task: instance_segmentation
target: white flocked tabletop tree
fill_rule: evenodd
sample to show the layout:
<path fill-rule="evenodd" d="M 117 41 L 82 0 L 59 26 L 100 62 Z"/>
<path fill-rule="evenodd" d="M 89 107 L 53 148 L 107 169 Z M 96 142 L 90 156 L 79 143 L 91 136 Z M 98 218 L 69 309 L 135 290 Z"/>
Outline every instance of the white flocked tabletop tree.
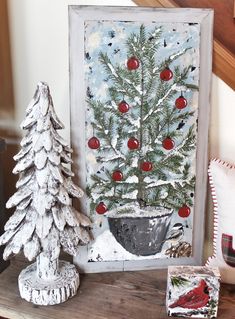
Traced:
<path fill-rule="evenodd" d="M 76 255 L 80 245 L 86 245 L 90 239 L 90 221 L 88 217 L 74 209 L 71 202 L 72 197 L 81 198 L 84 192 L 72 182 L 73 173 L 68 165 L 72 163 L 71 156 L 72 150 L 64 139 L 58 134 L 57 130 L 64 129 L 63 125 L 56 115 L 48 86 L 45 82 L 40 82 L 33 98 L 26 110 L 26 116 L 20 127 L 27 132 L 21 142 L 21 149 L 14 159 L 17 163 L 13 171 L 14 174 L 19 174 L 19 179 L 16 185 L 16 193 L 7 201 L 6 208 L 15 207 L 15 212 L 5 225 L 5 232 L 0 238 L 0 244 L 6 246 L 3 256 L 5 260 L 21 251 L 30 262 L 36 258 L 36 262 L 22 271 L 19 276 L 19 288 L 21 297 L 36 304 L 47 305 L 57 304 L 65 301 L 76 294 L 79 283 L 79 275 L 74 265 L 64 261 L 58 261 L 61 248 L 71 255 Z"/>

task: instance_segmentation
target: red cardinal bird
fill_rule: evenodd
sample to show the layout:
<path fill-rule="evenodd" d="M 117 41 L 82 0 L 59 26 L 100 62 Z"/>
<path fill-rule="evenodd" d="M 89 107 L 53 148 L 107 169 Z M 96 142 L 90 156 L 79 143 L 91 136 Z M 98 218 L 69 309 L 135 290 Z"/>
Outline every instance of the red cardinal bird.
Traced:
<path fill-rule="evenodd" d="M 194 288 L 194 289 L 183 295 L 179 297 L 177 301 L 176 301 L 168 307 L 173 308 L 178 307 L 190 309 L 197 309 L 203 307 L 208 303 L 209 299 L 209 290 L 207 284 L 204 280 L 201 280 L 198 286 Z"/>

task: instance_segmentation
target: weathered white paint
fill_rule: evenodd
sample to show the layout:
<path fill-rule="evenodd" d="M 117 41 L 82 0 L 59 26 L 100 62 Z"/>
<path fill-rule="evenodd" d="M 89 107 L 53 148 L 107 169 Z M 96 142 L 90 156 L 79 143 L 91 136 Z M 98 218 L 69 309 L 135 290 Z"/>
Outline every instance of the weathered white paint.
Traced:
<path fill-rule="evenodd" d="M 31 261 L 37 257 L 37 262 L 22 271 L 19 277 L 19 287 L 22 298 L 39 305 L 52 305 L 62 302 L 75 295 L 79 284 L 79 276 L 74 265 L 66 262 L 59 262 L 59 255 L 61 249 L 73 255 L 77 255 L 79 245 L 86 245 L 90 239 L 90 234 L 89 230 L 90 222 L 89 218 L 74 209 L 71 205 L 71 197 L 81 198 L 83 191 L 71 181 L 72 172 L 70 168 L 65 168 L 64 165 L 72 162 L 71 157 L 72 150 L 64 139 L 57 133 L 57 129 L 62 129 L 63 125 L 58 118 L 55 112 L 48 84 L 39 81 L 35 94 L 26 111 L 26 117 L 20 127 L 27 131 L 21 143 L 22 148 L 18 154 L 14 157 L 17 163 L 13 171 L 16 174 L 20 173 L 19 180 L 16 185 L 18 191 L 7 201 L 6 208 L 16 207 L 16 211 L 6 224 L 4 233 L 0 238 L 0 245 L 6 245 L 3 257 L 5 259 L 23 250 L 25 257 Z"/>
<path fill-rule="evenodd" d="M 200 45 L 200 80 L 199 109 L 199 125 L 196 173 L 197 179 L 196 183 L 195 216 L 194 225 L 196 225 L 193 234 L 193 257 L 181 258 L 180 263 L 185 264 L 201 264 L 202 260 L 204 231 L 204 218 L 207 178 L 207 135 L 209 123 L 210 97 L 211 68 L 212 50 L 212 30 L 213 14 L 211 10 L 205 9 L 177 9 L 134 8 L 130 9 L 126 7 L 89 7 L 71 6 L 70 11 L 70 59 L 71 77 L 70 81 L 71 117 L 71 134 L 73 147 L 75 148 L 76 166 L 80 168 L 79 175 L 81 181 L 81 185 L 86 186 L 86 164 L 82 154 L 84 154 L 85 128 L 85 108 L 83 107 L 85 98 L 84 80 L 84 74 L 80 64 L 84 57 L 84 20 L 119 20 L 120 18 L 125 21 L 137 21 L 184 22 L 191 22 L 199 23 L 201 28 Z M 134 270 L 146 268 L 154 268 L 166 266 L 170 264 L 175 265 L 180 262 L 177 259 L 163 260 L 159 260 L 108 262 L 92 263 L 87 262 L 87 248 L 80 250 L 79 256 L 75 260 L 84 271 L 94 272 L 113 270 Z M 86 203 L 84 200 L 81 205 L 86 208 Z"/>
<path fill-rule="evenodd" d="M 43 280 L 55 280 L 58 275 L 58 258 L 52 259 L 44 254 L 45 253 L 40 253 L 38 257 L 36 263 L 37 263 L 36 274 L 37 272 L 37 277 Z"/>
<path fill-rule="evenodd" d="M 79 286 L 79 275 L 77 271 L 75 266 L 67 262 L 63 261 L 58 262 L 58 260 L 52 261 L 47 260 L 43 256 L 43 261 L 40 255 L 40 260 L 36 263 L 29 266 L 20 273 L 18 281 L 20 294 L 22 298 L 28 301 L 38 305 L 53 305 L 61 303 L 74 296 L 76 293 Z M 44 267 L 48 269 L 48 276 L 41 276 L 39 269 L 42 267 L 42 262 Z M 57 265 L 59 266 L 57 269 Z"/>

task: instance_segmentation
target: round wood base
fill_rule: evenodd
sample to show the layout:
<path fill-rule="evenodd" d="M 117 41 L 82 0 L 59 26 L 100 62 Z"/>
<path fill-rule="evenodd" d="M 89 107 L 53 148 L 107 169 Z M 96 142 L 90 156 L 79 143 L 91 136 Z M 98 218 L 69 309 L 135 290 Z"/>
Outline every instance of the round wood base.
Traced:
<path fill-rule="evenodd" d="M 22 270 L 19 276 L 18 281 L 20 294 L 22 298 L 28 301 L 38 305 L 53 305 L 61 303 L 72 297 L 76 295 L 79 284 L 79 273 L 74 265 L 64 261 L 59 261 L 59 272 L 58 277 L 45 280 L 39 278 L 37 274 L 37 267 L 36 263 L 33 264 Z"/>

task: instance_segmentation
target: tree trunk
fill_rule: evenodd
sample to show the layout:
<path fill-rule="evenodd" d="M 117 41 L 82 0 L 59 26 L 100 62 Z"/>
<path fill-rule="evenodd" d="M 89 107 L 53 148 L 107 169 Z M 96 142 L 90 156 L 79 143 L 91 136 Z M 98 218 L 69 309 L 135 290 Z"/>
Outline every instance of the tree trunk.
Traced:
<path fill-rule="evenodd" d="M 76 293 L 79 286 L 79 274 L 75 266 L 65 261 L 59 261 L 58 259 L 52 260 L 42 253 L 37 257 L 37 261 L 24 269 L 21 272 L 18 279 L 19 287 L 20 294 L 22 298 L 28 301 L 38 305 L 53 305 L 61 303 L 74 296 Z"/>
<path fill-rule="evenodd" d="M 47 256 L 43 253 L 41 253 L 37 258 L 37 274 L 38 278 L 45 280 L 51 280 L 56 278 L 59 274 L 59 262 L 57 257 L 55 260 L 52 260 Z"/>

